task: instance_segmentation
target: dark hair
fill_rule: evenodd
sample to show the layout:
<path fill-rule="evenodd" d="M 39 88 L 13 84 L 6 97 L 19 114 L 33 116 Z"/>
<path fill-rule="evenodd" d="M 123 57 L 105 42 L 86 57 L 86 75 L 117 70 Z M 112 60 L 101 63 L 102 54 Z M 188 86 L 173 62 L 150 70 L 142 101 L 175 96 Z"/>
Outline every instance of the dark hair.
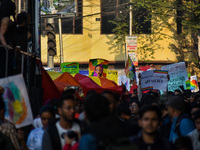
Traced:
<path fill-rule="evenodd" d="M 89 120 L 89 121 L 94 122 L 99 120 L 107 116 L 108 114 L 109 116 L 109 101 L 103 96 L 99 94 L 92 94 L 94 95 L 89 95 L 84 103 L 84 107 L 86 115 Z"/>
<path fill-rule="evenodd" d="M 64 103 L 64 101 L 70 100 L 74 100 L 74 96 L 69 94 L 67 95 L 62 95 L 59 101 L 59 105 L 57 106 L 62 107 Z"/>
<path fill-rule="evenodd" d="M 192 142 L 190 138 L 191 137 L 184 136 L 180 136 L 182 137 L 177 138 L 175 142 L 175 149 L 178 150 L 186 149 L 187 150 L 193 150 Z"/>
<path fill-rule="evenodd" d="M 131 112 L 129 108 L 129 104 L 130 103 L 127 102 L 123 103 L 119 104 L 119 105 L 116 110 L 116 114 L 119 116 L 119 115 L 124 114 L 131 116 Z"/>
<path fill-rule="evenodd" d="M 140 107 L 140 103 L 138 99 L 138 97 L 131 97 L 129 103 L 130 104 L 132 104 L 134 101 L 138 106 L 139 107 Z"/>
<path fill-rule="evenodd" d="M 139 114 L 140 114 L 140 118 L 142 118 L 146 112 L 153 111 L 157 114 L 158 119 L 161 121 L 162 117 L 162 113 L 160 108 L 158 106 L 152 105 L 147 105 L 149 106 L 144 106 L 141 110 Z"/>
<path fill-rule="evenodd" d="M 200 118 L 200 110 L 199 110 L 195 112 L 194 113 L 194 120 L 196 120 Z"/>
<path fill-rule="evenodd" d="M 0 110 L 5 110 L 5 104 L 3 99 L 0 95 Z"/>
<path fill-rule="evenodd" d="M 53 107 L 49 105 L 47 105 L 43 106 L 40 110 L 40 115 L 41 117 L 42 113 L 47 112 L 51 113 L 54 118 L 55 116 L 54 108 Z"/>
<path fill-rule="evenodd" d="M 177 89 L 173 92 L 177 92 L 181 94 L 181 91 L 178 89 Z"/>
<path fill-rule="evenodd" d="M 104 97 L 104 94 L 108 94 L 112 96 L 115 102 L 118 102 L 118 100 L 114 92 L 107 90 L 105 91 L 103 91 L 102 94 Z"/>
<path fill-rule="evenodd" d="M 17 24 L 21 24 L 25 21 L 26 24 L 27 20 L 27 13 L 26 12 L 22 12 L 18 14 L 17 17 Z"/>
<path fill-rule="evenodd" d="M 72 95 L 76 93 L 76 90 L 71 88 L 70 88 L 62 92 L 61 98 L 62 97 L 64 97 L 68 95 Z"/>

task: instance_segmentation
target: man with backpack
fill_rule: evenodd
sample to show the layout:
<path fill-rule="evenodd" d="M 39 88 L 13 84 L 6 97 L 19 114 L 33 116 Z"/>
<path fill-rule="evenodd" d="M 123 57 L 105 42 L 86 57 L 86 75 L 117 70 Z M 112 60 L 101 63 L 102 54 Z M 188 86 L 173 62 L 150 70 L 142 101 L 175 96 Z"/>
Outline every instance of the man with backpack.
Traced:
<path fill-rule="evenodd" d="M 186 113 L 185 114 L 185 110 L 187 110 L 187 105 L 183 98 L 184 97 L 178 96 L 172 96 L 167 103 L 167 105 L 168 113 L 172 120 L 172 123 L 170 133 L 169 141 L 173 143 L 174 143 L 177 138 L 181 136 L 185 136 L 190 132 L 194 130 L 195 128 L 193 121 L 190 119 L 190 115 Z"/>

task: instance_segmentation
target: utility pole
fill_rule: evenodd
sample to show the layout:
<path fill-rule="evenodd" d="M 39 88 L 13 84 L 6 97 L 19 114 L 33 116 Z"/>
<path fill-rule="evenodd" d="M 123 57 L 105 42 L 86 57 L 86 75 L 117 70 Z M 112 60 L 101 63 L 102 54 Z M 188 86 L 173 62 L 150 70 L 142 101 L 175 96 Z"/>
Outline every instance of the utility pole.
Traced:
<path fill-rule="evenodd" d="M 63 47 L 62 34 L 62 25 L 61 18 L 60 16 L 58 20 L 59 22 L 59 35 L 60 49 L 60 66 L 61 64 L 62 63 L 64 62 L 63 55 Z"/>
<path fill-rule="evenodd" d="M 129 13 L 129 36 L 132 36 L 132 7 L 131 0 L 130 0 Z M 128 59 L 127 56 L 127 48 L 125 51 L 125 65 L 126 67 L 127 59 Z M 126 49 L 126 46 L 125 47 Z"/>
<path fill-rule="evenodd" d="M 129 21 L 130 25 L 129 23 L 129 36 L 133 35 L 132 34 L 132 7 L 131 0 L 130 0 L 130 4 L 129 17 L 130 20 Z"/>

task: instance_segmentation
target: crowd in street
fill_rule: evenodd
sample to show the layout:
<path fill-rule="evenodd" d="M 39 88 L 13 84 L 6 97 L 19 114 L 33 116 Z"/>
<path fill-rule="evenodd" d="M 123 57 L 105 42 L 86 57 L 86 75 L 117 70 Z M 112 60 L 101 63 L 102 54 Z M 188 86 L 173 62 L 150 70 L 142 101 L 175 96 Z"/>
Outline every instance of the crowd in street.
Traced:
<path fill-rule="evenodd" d="M 5 105 L 1 95 L 0 104 L 0 147 L 7 150 L 11 149 L 15 149 L 19 150 L 23 149 L 36 150 L 98 150 L 109 149 L 119 149 L 152 150 L 200 150 L 200 98 L 200 93 L 192 93 L 189 91 L 183 91 L 177 90 L 174 92 L 169 92 L 165 95 L 160 95 L 158 91 L 150 91 L 142 96 L 142 99 L 139 101 L 136 93 L 125 95 L 121 95 L 109 91 L 105 91 L 99 94 L 94 91 L 89 91 L 85 97 L 80 97 L 76 90 L 71 88 L 66 88 L 59 100 L 51 100 L 40 109 L 40 113 L 37 118 L 34 119 L 32 129 L 28 136 L 27 140 L 25 140 L 24 131 L 20 129 L 17 131 L 14 125 L 4 118 Z M 1 94 L 3 94 L 3 87 L 1 90 Z"/>

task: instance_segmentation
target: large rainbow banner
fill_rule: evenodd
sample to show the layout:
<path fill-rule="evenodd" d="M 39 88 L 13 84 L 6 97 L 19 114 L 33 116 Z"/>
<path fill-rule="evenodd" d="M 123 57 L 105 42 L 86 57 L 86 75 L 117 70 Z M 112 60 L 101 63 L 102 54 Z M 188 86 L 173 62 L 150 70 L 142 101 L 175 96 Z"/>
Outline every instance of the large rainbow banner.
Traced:
<path fill-rule="evenodd" d="M 98 59 L 90 59 L 89 62 L 89 76 L 97 76 L 97 74 L 95 72 L 95 68 L 98 64 L 99 65 L 102 67 L 102 77 L 106 77 L 107 73 L 108 66 L 109 62 L 108 60 L 102 59 L 96 58 Z"/>

